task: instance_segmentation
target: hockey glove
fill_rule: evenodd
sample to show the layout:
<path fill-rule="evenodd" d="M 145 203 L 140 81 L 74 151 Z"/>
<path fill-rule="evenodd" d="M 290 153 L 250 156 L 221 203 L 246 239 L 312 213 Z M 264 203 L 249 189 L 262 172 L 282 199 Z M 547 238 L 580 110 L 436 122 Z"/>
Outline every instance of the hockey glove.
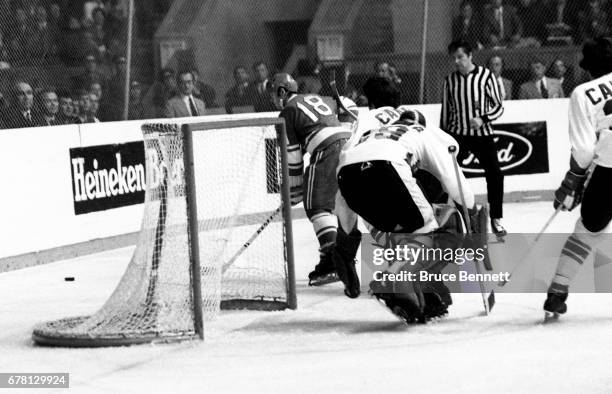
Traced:
<path fill-rule="evenodd" d="M 554 208 L 557 209 L 561 204 L 562 210 L 566 210 L 570 211 L 580 204 L 584 190 L 584 185 L 587 177 L 586 173 L 582 174 L 578 174 L 570 170 L 566 173 L 565 177 L 560 186 L 555 192 Z"/>

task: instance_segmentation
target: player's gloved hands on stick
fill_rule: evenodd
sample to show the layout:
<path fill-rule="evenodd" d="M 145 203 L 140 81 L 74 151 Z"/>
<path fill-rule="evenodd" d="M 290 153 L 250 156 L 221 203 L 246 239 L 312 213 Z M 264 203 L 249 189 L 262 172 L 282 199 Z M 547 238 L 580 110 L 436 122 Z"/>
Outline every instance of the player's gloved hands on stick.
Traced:
<path fill-rule="evenodd" d="M 557 209 L 561 204 L 562 210 L 566 210 L 570 211 L 580 204 L 584 190 L 584 186 L 587 176 L 586 172 L 582 174 L 579 174 L 570 170 L 566 173 L 565 177 L 560 186 L 555 192 L 554 208 Z"/>

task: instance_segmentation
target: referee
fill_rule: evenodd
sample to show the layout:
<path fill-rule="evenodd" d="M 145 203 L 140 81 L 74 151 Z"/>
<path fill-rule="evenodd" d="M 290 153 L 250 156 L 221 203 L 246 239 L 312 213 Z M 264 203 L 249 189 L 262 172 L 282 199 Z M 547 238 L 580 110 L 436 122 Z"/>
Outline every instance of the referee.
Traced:
<path fill-rule="evenodd" d="M 448 52 L 453 58 L 456 67 L 456 71 L 447 76 L 444 81 L 440 127 L 451 135 L 458 141 L 460 148 L 468 150 L 474 154 L 485 172 L 492 230 L 497 236 L 506 236 L 506 231 L 500 222 L 503 215 L 502 207 L 504 190 L 503 183 L 503 175 L 500 168 L 491 123 L 502 115 L 503 111 L 502 101 L 497 81 L 491 71 L 486 68 L 473 63 L 471 45 L 464 41 L 453 41 L 448 48 Z"/>

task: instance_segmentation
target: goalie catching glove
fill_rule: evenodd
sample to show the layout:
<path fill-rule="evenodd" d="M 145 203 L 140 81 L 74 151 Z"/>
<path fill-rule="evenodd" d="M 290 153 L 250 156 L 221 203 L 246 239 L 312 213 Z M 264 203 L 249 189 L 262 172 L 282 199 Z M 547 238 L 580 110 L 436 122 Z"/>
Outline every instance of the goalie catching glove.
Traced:
<path fill-rule="evenodd" d="M 554 208 L 557 209 L 561 204 L 562 210 L 566 210 L 570 211 L 580 204 L 584 190 L 584 186 L 587 176 L 586 172 L 582 174 L 577 173 L 570 170 L 566 173 L 565 177 L 560 186 L 555 192 Z"/>

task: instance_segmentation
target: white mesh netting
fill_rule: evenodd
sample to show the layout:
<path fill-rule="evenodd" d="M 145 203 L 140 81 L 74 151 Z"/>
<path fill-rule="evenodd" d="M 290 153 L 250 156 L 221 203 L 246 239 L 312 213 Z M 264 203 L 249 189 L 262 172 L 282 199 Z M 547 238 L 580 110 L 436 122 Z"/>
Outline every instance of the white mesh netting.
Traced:
<path fill-rule="evenodd" d="M 209 320 L 217 314 L 222 301 L 226 307 L 248 307 L 253 304 L 259 309 L 278 309 L 287 303 L 288 295 L 285 231 L 280 208 L 281 202 L 279 182 L 280 165 L 274 125 L 210 130 L 193 130 L 195 182 L 200 253 L 202 307 L 205 320 Z M 188 227 L 188 213 L 185 186 L 182 137 L 177 125 L 158 125 L 143 125 L 147 171 L 147 185 L 144 213 L 138 243 L 124 275 L 114 292 L 101 309 L 92 316 L 63 319 L 37 326 L 33 334 L 34 341 L 43 344 L 74 346 L 102 346 L 163 340 L 168 341 L 195 337 Z"/>

